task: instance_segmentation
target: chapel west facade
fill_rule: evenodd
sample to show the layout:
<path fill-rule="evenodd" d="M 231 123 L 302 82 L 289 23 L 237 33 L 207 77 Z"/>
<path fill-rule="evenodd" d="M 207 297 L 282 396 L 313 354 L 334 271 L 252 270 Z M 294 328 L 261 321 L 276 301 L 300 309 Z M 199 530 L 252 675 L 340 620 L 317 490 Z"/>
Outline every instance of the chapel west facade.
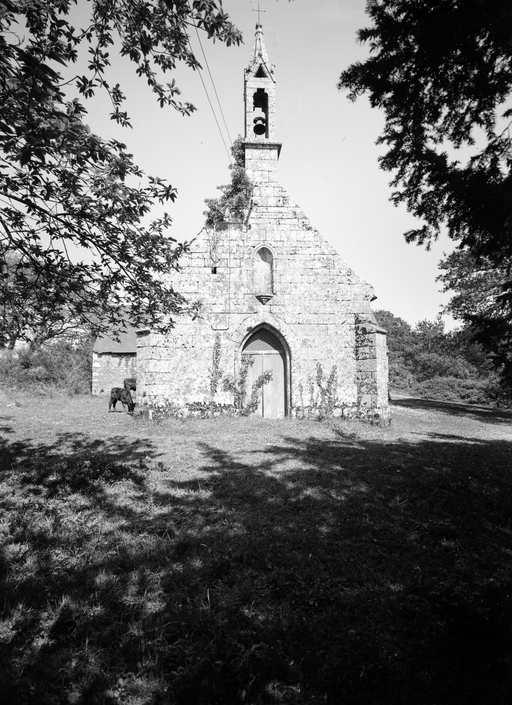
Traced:
<path fill-rule="evenodd" d="M 247 392 L 262 373 L 271 370 L 271 380 L 262 387 L 257 414 L 269 418 L 317 415 L 328 403 L 335 416 L 388 418 L 388 363 L 385 331 L 378 327 L 370 305 L 375 296 L 372 287 L 358 277 L 314 227 L 278 182 L 277 169 L 281 146 L 275 135 L 275 72 L 267 57 L 261 25 L 257 25 L 252 58 L 244 73 L 245 129 L 243 144 L 246 171 L 254 186 L 251 201 L 242 223 L 228 220 L 226 229 L 214 232 L 204 229 L 193 242 L 189 253 L 181 259 L 181 272 L 173 277 L 173 285 L 190 300 L 201 302 L 198 317 L 180 318 L 170 334 L 164 335 L 147 330 L 138 331 L 137 352 L 138 398 L 144 405 L 168 401 L 181 407 L 198 402 L 232 403 L 233 394 L 212 383 L 212 373 L 236 379 L 247 355 L 253 360 L 248 369 Z"/>

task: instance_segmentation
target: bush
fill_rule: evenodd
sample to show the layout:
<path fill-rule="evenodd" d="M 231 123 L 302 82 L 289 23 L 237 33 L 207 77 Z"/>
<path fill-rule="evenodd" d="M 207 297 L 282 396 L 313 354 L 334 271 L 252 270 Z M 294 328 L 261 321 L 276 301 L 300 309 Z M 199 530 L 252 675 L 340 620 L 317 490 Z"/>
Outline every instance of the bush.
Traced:
<path fill-rule="evenodd" d="M 498 375 L 495 373 L 490 376 L 490 378 L 488 382 L 487 393 L 489 400 L 498 407 L 508 408 L 512 408 L 512 391 L 503 387 Z"/>
<path fill-rule="evenodd" d="M 443 401 L 447 401 L 462 402 L 472 404 L 488 404 L 490 401 L 489 390 L 489 381 L 475 378 L 463 379 L 451 376 L 443 377 L 438 376 L 418 383 L 416 390 L 419 395 L 424 398 L 430 398 Z"/>
<path fill-rule="evenodd" d="M 422 382 L 437 377 L 467 379 L 476 376 L 477 372 L 462 356 L 456 354 L 448 355 L 443 355 L 432 352 L 421 352 L 414 357 L 414 372 L 419 382 Z"/>
<path fill-rule="evenodd" d="M 53 391 L 63 391 L 71 395 L 90 393 L 92 373 L 92 339 L 88 336 L 83 338 L 74 343 L 67 341 L 57 341 L 47 344 L 36 350 L 22 349 L 18 351 L 3 350 L 0 355 L 0 383 L 6 388 L 15 388 L 43 394 L 47 394 Z"/>
<path fill-rule="evenodd" d="M 443 323 L 439 316 L 435 321 L 421 321 L 413 328 L 404 320 L 395 316 L 390 311 L 375 311 L 378 322 L 387 330 L 387 339 L 389 354 L 389 382 L 391 390 L 404 391 L 435 399 L 480 404 L 494 404 L 502 406 L 512 406 L 512 394 L 506 392 L 498 377 L 492 370 L 492 363 L 482 346 L 474 342 L 471 330 L 467 327 L 450 332 L 445 332 Z"/>
<path fill-rule="evenodd" d="M 401 356 L 392 356 L 390 353 L 389 360 L 389 384 L 392 389 L 407 390 L 413 389 L 416 386 L 417 382 L 416 378 Z"/>

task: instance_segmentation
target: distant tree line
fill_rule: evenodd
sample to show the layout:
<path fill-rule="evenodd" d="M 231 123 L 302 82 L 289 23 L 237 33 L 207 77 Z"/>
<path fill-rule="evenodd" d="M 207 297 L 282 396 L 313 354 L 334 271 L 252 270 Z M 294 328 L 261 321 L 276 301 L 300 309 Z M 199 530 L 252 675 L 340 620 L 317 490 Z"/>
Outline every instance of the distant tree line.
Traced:
<path fill-rule="evenodd" d="M 466 403 L 512 405 L 512 399 L 488 353 L 473 338 L 473 332 L 468 325 L 447 333 L 440 315 L 433 321 L 424 320 L 417 323 L 414 327 L 401 318 L 388 311 L 378 310 L 376 314 L 379 325 L 386 329 L 389 354 L 389 369 L 391 394 L 395 391 L 407 391 L 418 396 L 449 401 L 460 401 Z"/>

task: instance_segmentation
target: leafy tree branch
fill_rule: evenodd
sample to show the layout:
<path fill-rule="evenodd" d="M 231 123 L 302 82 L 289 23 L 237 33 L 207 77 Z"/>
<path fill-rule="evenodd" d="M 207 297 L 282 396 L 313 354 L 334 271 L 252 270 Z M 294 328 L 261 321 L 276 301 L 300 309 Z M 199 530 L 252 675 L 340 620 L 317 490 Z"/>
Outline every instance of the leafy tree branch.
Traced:
<path fill-rule="evenodd" d="M 429 0 L 368 0 L 367 11 L 371 24 L 358 32 L 358 39 L 369 46 L 370 55 L 365 61 L 353 63 L 341 75 L 339 87 L 347 90 L 352 101 L 366 94 L 372 106 L 383 111 L 386 125 L 378 141 L 387 150 L 380 160 L 381 168 L 392 173 L 392 203 L 403 205 L 422 222 L 420 226 L 405 233 L 405 240 L 428 246 L 444 229 L 461 251 L 446 263 L 453 272 L 453 278 L 447 271 L 442 278 L 446 285 L 459 287 L 460 275 L 471 260 L 472 286 L 479 268 L 493 267 L 503 275 L 499 291 L 485 283 L 481 292 L 493 297 L 487 321 L 480 317 L 478 339 L 494 356 L 506 378 L 512 380 L 512 358 L 499 353 L 512 325 L 512 138 L 510 132 L 512 84 L 512 5 L 509 0 Z M 471 295 L 466 289 L 464 297 L 475 302 L 479 297 L 475 289 Z M 458 307 L 457 293 L 452 307 Z"/>
<path fill-rule="evenodd" d="M 3 210 L 0 225 L 0 264 L 4 275 L 0 282 L 0 302 L 5 327 L 22 295 L 27 294 L 27 282 L 36 283 L 48 294 L 44 305 L 33 299 L 30 316 L 18 320 L 20 338 L 30 340 L 34 335 L 34 327 L 46 320 L 53 294 L 55 319 L 71 318 L 102 331 L 121 326 L 126 316 L 134 323 L 168 331 L 175 317 L 191 307 L 169 284 L 168 274 L 179 267 L 178 260 L 185 248 L 167 235 L 172 221 L 168 214 L 150 220 L 153 205 L 173 203 L 177 195 L 176 189 L 157 176 L 144 175 L 123 143 L 95 136 L 85 122 L 86 110 L 82 101 L 93 97 L 99 89 L 107 90 L 112 106 L 111 118 L 123 126 L 130 126 L 122 86 L 109 78 L 110 52 L 118 50 L 134 64 L 135 73 L 149 84 L 159 104 L 189 115 L 195 107 L 179 100 L 180 91 L 174 80 L 165 83 L 163 77 L 183 62 L 193 70 L 200 68 L 188 41 L 188 26 L 195 26 L 229 46 L 242 38 L 217 0 L 109 0 L 92 0 L 86 30 L 77 29 L 73 24 L 74 0 L 6 0 L 0 9 L 0 202 Z M 84 49 L 90 55 L 86 72 L 71 79 L 72 69 Z M 20 257 L 17 268 L 10 268 L 13 256 Z"/>

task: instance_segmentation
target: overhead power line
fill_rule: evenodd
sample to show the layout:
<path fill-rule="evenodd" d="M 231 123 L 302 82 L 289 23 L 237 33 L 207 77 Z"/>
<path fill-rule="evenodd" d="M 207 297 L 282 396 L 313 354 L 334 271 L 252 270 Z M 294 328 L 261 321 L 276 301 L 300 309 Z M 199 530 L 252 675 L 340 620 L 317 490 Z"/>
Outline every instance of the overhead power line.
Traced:
<path fill-rule="evenodd" d="M 216 88 L 215 84 L 208 62 L 198 31 L 197 26 L 195 26 L 196 33 L 207 68 L 213 87 L 217 101 L 221 114 L 228 138 L 231 146 L 232 142 L 229 131 L 222 108 L 222 107 Z"/>
<path fill-rule="evenodd" d="M 225 118 L 212 74 L 209 66 L 208 61 L 201 42 L 197 27 L 194 23 L 194 26 L 205 64 L 207 68 L 217 101 L 227 135 L 230 144 L 232 147 L 232 142 L 226 122 Z M 228 148 L 212 102 L 202 75 L 201 71 L 198 72 L 207 98 L 211 109 L 220 135 L 230 162 L 231 164 L 231 154 Z"/>

